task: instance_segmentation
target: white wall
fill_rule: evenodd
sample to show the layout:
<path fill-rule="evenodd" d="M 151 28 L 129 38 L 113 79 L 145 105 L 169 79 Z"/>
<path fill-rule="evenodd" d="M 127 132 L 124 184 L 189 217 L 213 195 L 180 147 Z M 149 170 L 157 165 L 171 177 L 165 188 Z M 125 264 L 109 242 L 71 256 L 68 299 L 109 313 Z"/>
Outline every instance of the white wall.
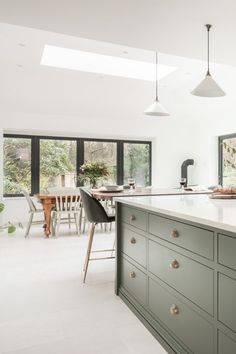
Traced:
<path fill-rule="evenodd" d="M 44 114 L 34 114 L 28 115 L 20 113 L 5 113 L 0 118 L 0 130 L 15 132 L 34 133 L 49 135 L 100 137 L 122 138 L 153 139 L 153 185 L 160 187 L 177 187 L 179 182 L 181 162 L 188 158 L 193 158 L 195 162 L 194 166 L 189 168 L 190 174 L 190 184 L 203 184 L 207 186 L 218 183 L 218 157 L 217 136 L 236 132 L 236 107 L 235 103 L 236 81 L 236 69 L 223 66 L 214 70 L 215 78 L 228 94 L 221 98 L 201 98 L 193 96 L 189 93 L 199 81 L 199 74 L 186 76 L 185 69 L 181 68 L 178 72 L 165 80 L 166 88 L 161 86 L 161 101 L 170 112 L 172 116 L 165 118 L 158 118 L 144 117 L 141 113 L 119 119 L 115 116 L 104 118 L 100 116 L 88 117 L 68 116 L 48 116 Z M 4 216 L 5 220 L 23 221 L 27 219 L 27 208 L 24 200 L 6 200 L 7 209 Z"/>

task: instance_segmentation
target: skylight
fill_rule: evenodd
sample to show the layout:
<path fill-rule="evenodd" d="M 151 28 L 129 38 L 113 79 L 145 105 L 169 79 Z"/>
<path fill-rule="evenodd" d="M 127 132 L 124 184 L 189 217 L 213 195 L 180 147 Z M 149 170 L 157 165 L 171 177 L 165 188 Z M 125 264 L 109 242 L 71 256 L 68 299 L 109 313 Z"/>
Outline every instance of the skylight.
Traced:
<path fill-rule="evenodd" d="M 80 71 L 121 77 L 151 81 L 155 81 L 155 64 L 148 62 L 134 60 L 118 57 L 71 49 L 48 45 L 45 45 L 41 60 L 41 65 Z M 158 67 L 158 78 L 160 79 L 176 70 L 176 67 L 168 66 L 159 64 Z"/>

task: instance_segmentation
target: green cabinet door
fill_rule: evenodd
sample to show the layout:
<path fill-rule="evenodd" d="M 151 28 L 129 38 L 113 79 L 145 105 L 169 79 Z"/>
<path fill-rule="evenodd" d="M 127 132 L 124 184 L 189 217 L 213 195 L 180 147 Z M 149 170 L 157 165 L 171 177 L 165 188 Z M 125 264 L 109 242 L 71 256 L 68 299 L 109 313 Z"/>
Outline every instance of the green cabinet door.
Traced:
<path fill-rule="evenodd" d="M 149 214 L 149 233 L 157 236 L 167 241 L 175 244 L 202 256 L 209 259 L 213 259 L 213 240 L 214 234 L 212 231 L 179 222 L 166 218 L 151 214 Z"/>
<path fill-rule="evenodd" d="M 145 211 L 143 211 L 133 208 L 125 206 L 122 206 L 121 211 L 121 220 L 131 225 L 144 231 L 146 231 L 147 227 L 147 215 Z"/>
<path fill-rule="evenodd" d="M 234 341 L 230 338 L 221 332 L 219 332 L 218 335 L 218 354 L 235 354 L 236 352 L 236 342 Z"/>
<path fill-rule="evenodd" d="M 135 266 L 134 265 L 123 258 L 121 260 L 121 284 L 138 302 L 142 305 L 146 305 L 147 300 L 147 296 L 146 292 L 147 288 L 147 280 L 146 275 Z"/>
<path fill-rule="evenodd" d="M 133 259 L 145 268 L 146 266 L 146 258 L 147 248 L 146 246 L 147 242 L 147 238 L 130 229 L 123 222 L 121 230 L 121 251 Z"/>
<path fill-rule="evenodd" d="M 236 238 L 231 237 L 220 234 L 218 236 L 218 262 L 221 264 L 233 269 L 234 270 L 236 270 Z"/>
<path fill-rule="evenodd" d="M 171 332 L 183 342 L 190 349 L 191 353 L 198 354 L 213 354 L 213 326 L 181 301 L 171 294 L 158 283 L 149 278 L 149 308 L 153 314 L 167 326 Z"/>
<path fill-rule="evenodd" d="M 225 275 L 220 273 L 219 275 L 218 282 L 218 319 L 228 327 L 234 331 L 235 333 L 236 331 L 236 280 L 229 277 Z"/>
<path fill-rule="evenodd" d="M 210 314 L 213 314 L 213 296 L 214 286 L 213 288 L 214 271 L 210 268 L 195 261 L 153 241 L 149 240 L 149 271 L 172 287 L 199 306 Z"/>

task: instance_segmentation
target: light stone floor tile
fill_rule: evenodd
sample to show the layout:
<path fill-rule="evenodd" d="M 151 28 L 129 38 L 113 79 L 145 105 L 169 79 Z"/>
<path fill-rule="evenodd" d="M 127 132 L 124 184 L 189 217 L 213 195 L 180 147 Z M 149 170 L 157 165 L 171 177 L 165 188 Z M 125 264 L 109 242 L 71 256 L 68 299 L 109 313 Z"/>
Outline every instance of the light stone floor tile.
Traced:
<path fill-rule="evenodd" d="M 0 234 L 0 354 L 125 354 L 166 354 L 161 346 L 114 292 L 114 260 L 92 262 L 89 268 L 86 285 L 82 283 L 82 270 L 85 251 L 87 244 L 87 236 L 76 236 L 73 228 L 69 231 L 68 226 L 63 225 L 58 238 L 44 239 L 40 226 L 33 227 L 30 237 L 25 239 L 20 229 L 13 235 Z M 95 247 L 103 248 L 112 247 L 114 239 L 114 233 L 98 231 L 95 237 Z"/>

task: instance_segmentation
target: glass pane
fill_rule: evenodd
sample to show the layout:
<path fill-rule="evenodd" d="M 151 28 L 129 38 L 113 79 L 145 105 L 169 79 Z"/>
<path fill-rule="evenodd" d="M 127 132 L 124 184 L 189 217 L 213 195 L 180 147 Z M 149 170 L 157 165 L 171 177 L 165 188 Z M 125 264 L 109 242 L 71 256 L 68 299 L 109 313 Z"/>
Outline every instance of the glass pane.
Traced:
<path fill-rule="evenodd" d="M 4 194 L 19 194 L 22 188 L 26 189 L 27 191 L 31 192 L 31 139 L 17 138 L 9 138 L 5 137 L 3 149 L 4 149 Z"/>
<path fill-rule="evenodd" d="M 76 187 L 76 141 L 66 140 L 57 140 L 41 139 L 40 142 L 40 192 L 47 192 L 48 188 L 61 187 Z"/>
<path fill-rule="evenodd" d="M 232 138 L 228 139 L 224 139 L 222 142 L 223 162 L 223 169 L 222 184 L 225 186 L 232 185 L 236 186 L 236 138 Z"/>
<path fill-rule="evenodd" d="M 128 143 L 124 143 L 124 184 L 128 184 L 128 178 L 134 178 L 136 182 L 136 185 L 142 186 L 146 186 L 150 185 L 150 144 Z"/>
<path fill-rule="evenodd" d="M 102 161 L 108 165 L 110 174 L 109 175 L 105 180 L 101 180 L 99 181 L 100 185 L 105 184 L 116 184 L 117 176 L 116 156 L 117 152 L 117 144 L 112 142 L 89 141 L 85 141 L 84 146 L 84 160 L 85 162 Z"/>

